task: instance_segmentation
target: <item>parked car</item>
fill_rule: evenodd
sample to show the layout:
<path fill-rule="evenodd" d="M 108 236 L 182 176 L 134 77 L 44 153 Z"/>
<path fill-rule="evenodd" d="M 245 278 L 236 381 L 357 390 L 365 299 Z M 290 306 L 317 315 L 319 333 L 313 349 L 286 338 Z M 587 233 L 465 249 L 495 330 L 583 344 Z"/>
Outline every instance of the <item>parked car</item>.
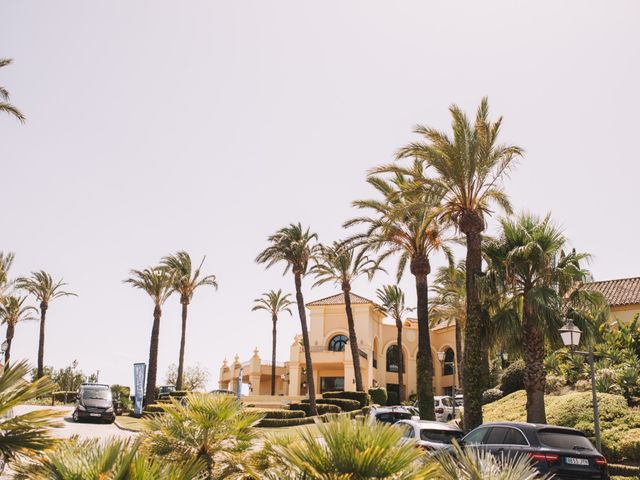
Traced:
<path fill-rule="evenodd" d="M 422 448 L 428 451 L 447 450 L 451 448 L 453 440 L 460 441 L 464 434 L 462 430 L 456 426 L 434 421 L 416 420 L 399 420 L 396 425 L 404 430 L 404 437 L 415 439 Z"/>
<path fill-rule="evenodd" d="M 157 395 L 157 399 L 159 400 L 166 399 L 170 398 L 170 394 L 175 391 L 176 391 L 176 387 L 173 385 L 165 385 L 158 387 Z"/>
<path fill-rule="evenodd" d="M 407 407 L 401 406 L 391 406 L 387 407 L 379 407 L 371 409 L 370 416 L 373 420 L 385 423 L 394 424 L 400 420 L 410 420 L 415 418 L 414 412 L 410 411 Z"/>
<path fill-rule="evenodd" d="M 434 396 L 434 409 L 435 413 L 436 421 L 443 422 L 448 422 L 454 419 L 453 399 L 449 396 Z M 460 412 L 461 410 L 456 402 L 455 417 L 460 419 Z M 418 402 L 416 401 L 413 408 L 418 408 Z"/>
<path fill-rule="evenodd" d="M 542 424 L 502 422 L 483 424 L 470 432 L 461 440 L 463 447 L 490 451 L 494 456 L 507 457 L 527 455 L 533 460 L 538 471 L 543 474 L 552 473 L 555 480 L 583 479 L 588 480 L 609 480 L 607 461 L 595 448 L 583 433 L 575 429 Z"/>
<path fill-rule="evenodd" d="M 76 407 L 72 415 L 73 420 L 76 422 L 87 419 L 104 420 L 110 423 L 114 422 L 116 418 L 116 414 L 114 409 L 112 393 L 109 385 L 101 384 L 82 384 L 79 389 L 76 402 Z"/>

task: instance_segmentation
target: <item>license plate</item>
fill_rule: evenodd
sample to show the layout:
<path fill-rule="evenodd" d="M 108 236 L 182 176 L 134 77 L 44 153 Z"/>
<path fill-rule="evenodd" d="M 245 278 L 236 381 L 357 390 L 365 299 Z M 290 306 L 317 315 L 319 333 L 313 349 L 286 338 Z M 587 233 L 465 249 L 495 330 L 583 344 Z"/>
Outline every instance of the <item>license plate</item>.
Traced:
<path fill-rule="evenodd" d="M 589 460 L 585 458 L 565 457 L 565 463 L 571 465 L 589 466 Z"/>
<path fill-rule="evenodd" d="M 98 413 L 90 413 L 90 416 L 95 417 L 99 417 L 102 415 Z"/>

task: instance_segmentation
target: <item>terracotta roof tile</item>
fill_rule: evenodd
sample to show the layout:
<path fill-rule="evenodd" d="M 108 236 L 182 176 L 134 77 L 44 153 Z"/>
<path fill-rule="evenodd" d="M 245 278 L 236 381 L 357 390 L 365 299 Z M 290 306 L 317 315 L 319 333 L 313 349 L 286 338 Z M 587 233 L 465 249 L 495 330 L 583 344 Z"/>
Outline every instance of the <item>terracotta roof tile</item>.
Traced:
<path fill-rule="evenodd" d="M 305 305 L 310 306 L 315 306 L 338 305 L 344 305 L 344 298 L 343 293 L 339 293 L 331 296 L 310 302 Z M 356 294 L 350 293 L 351 304 L 371 304 L 375 303 L 370 300 Z"/>
<path fill-rule="evenodd" d="M 634 278 L 618 279 L 612 280 L 592 282 L 585 284 L 585 289 L 600 292 L 606 299 L 610 306 L 619 306 L 640 304 L 640 276 Z"/>

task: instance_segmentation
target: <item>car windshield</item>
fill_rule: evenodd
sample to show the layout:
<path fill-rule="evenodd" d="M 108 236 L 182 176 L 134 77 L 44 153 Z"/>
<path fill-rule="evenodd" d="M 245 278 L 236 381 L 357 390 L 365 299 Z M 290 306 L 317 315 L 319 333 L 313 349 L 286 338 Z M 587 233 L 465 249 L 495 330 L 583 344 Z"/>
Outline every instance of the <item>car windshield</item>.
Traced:
<path fill-rule="evenodd" d="M 573 433 L 573 432 L 554 430 L 539 430 L 538 435 L 540 442 L 546 446 L 553 448 L 573 450 L 593 450 L 593 447 L 590 441 L 584 436 L 578 432 Z"/>
<path fill-rule="evenodd" d="M 451 444 L 453 440 L 459 441 L 462 436 L 461 432 L 446 430 L 422 429 L 420 431 L 420 439 L 424 441 L 447 444 Z"/>
<path fill-rule="evenodd" d="M 383 412 L 385 413 L 380 413 L 376 415 L 376 419 L 380 422 L 387 423 L 395 423 L 400 420 L 408 420 L 412 418 L 411 414 L 407 412 Z"/>
<path fill-rule="evenodd" d="M 105 387 L 84 387 L 81 391 L 81 397 L 85 399 L 92 399 L 105 400 L 109 401 L 112 400 L 112 393 L 110 389 Z"/>

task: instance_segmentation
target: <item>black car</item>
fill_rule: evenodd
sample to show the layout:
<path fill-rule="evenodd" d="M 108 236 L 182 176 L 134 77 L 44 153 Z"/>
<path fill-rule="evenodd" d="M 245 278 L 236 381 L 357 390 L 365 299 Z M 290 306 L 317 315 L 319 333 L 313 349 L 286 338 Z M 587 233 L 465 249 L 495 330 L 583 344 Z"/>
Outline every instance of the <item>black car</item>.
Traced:
<path fill-rule="evenodd" d="M 556 480 L 608 480 L 607 460 L 595 448 L 584 434 L 577 429 L 540 424 L 504 422 L 483 424 L 466 435 L 461 442 L 464 447 L 488 451 L 499 457 L 513 457 L 525 455 L 532 459 L 540 473 L 553 473 Z"/>
<path fill-rule="evenodd" d="M 71 418 L 76 422 L 89 419 L 98 420 L 103 420 L 113 424 L 116 418 L 116 414 L 113 403 L 112 393 L 109 385 L 99 384 L 81 384 L 78 394 L 76 407 Z"/>

